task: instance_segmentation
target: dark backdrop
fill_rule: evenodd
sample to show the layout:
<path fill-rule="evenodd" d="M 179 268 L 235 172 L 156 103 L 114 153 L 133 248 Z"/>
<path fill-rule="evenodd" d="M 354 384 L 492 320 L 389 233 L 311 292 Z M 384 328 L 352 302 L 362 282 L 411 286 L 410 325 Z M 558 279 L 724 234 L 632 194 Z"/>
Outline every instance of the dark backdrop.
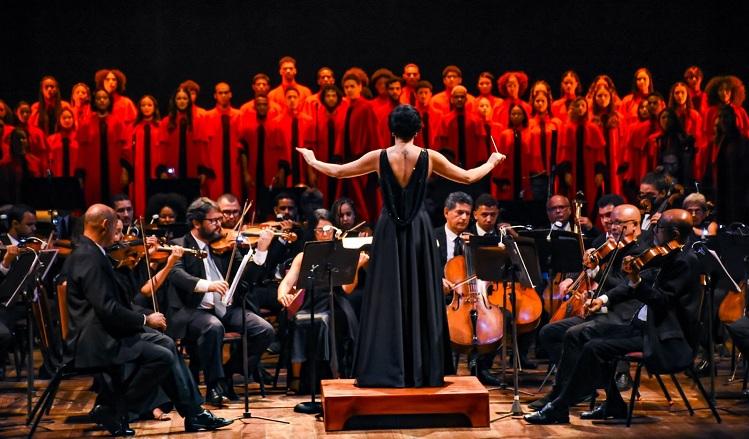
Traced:
<path fill-rule="evenodd" d="M 183 79 L 195 79 L 203 88 L 199 104 L 211 107 L 211 86 L 222 79 L 233 85 L 235 105 L 250 98 L 250 77 L 261 70 L 270 74 L 274 84 L 278 81 L 277 59 L 286 54 L 297 57 L 300 82 L 313 86 L 316 68 L 329 64 L 339 76 L 347 67 L 358 65 L 370 73 L 383 65 L 400 74 L 403 64 L 416 61 L 422 68 L 422 75 L 441 89 L 440 70 L 449 63 L 463 67 L 465 83 L 473 93 L 476 75 L 485 69 L 498 74 L 508 69 L 525 69 L 532 79 L 547 79 L 558 95 L 560 74 L 569 67 L 578 71 L 585 86 L 597 73 L 611 74 L 622 97 L 630 89 L 633 70 L 642 65 L 654 71 L 656 88 L 664 94 L 690 63 L 702 66 L 707 76 L 730 73 L 749 78 L 747 59 L 749 44 L 745 30 L 748 16 L 741 3 L 703 2 L 688 5 L 670 1 L 558 1 L 546 5 L 536 1 L 357 1 L 206 1 L 201 3 L 145 1 L 114 2 L 110 0 L 72 9 L 73 2 L 4 2 L 1 7 L 4 42 L 0 57 L 0 98 L 14 106 L 21 99 L 36 101 L 40 76 L 51 73 L 60 81 L 64 98 L 68 100 L 72 84 L 81 81 L 92 83 L 94 70 L 106 67 L 118 67 L 128 75 L 127 94 L 135 99 L 145 93 L 155 94 L 164 112 L 168 96 Z"/>

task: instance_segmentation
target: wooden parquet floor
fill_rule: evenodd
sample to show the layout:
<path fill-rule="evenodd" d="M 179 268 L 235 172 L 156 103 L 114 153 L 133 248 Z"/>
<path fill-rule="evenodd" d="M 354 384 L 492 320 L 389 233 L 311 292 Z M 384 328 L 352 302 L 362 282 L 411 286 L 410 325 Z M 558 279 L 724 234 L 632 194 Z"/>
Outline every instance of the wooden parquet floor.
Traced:
<path fill-rule="evenodd" d="M 520 419 L 507 418 L 493 422 L 489 428 L 430 428 L 353 431 L 326 433 L 322 421 L 313 416 L 295 413 L 292 408 L 299 402 L 308 400 L 309 396 L 287 396 L 284 389 L 270 389 L 266 398 L 259 397 L 257 384 L 251 383 L 250 411 L 253 415 L 284 420 L 290 424 L 283 424 L 257 419 L 237 420 L 230 426 L 216 432 L 184 433 L 182 417 L 173 412 L 171 421 L 146 421 L 131 423 L 138 437 L 159 438 L 163 437 L 220 438 L 310 438 L 327 436 L 344 438 L 502 438 L 525 437 L 618 437 L 739 438 L 749 437 L 749 401 L 741 399 L 719 399 L 723 424 L 716 424 L 705 404 L 697 395 L 697 390 L 687 377 L 680 376 L 680 381 L 696 411 L 694 416 L 690 417 L 670 380 L 664 380 L 675 401 L 670 407 L 655 380 L 643 373 L 641 399 L 637 402 L 632 428 L 627 428 L 623 425 L 603 425 L 580 420 L 577 414 L 588 407 L 579 406 L 571 411 L 571 424 L 558 426 L 530 426 Z M 80 420 L 92 408 L 95 395 L 89 390 L 91 379 L 77 379 L 63 382 L 50 414 L 44 418 L 35 436 L 39 438 L 70 438 L 108 435 L 106 431 L 95 429 L 94 425 Z M 29 429 L 24 426 L 26 407 L 25 382 L 15 381 L 14 373 L 9 366 L 7 380 L 0 383 L 0 438 L 25 437 Z M 490 394 L 490 407 L 492 419 L 511 409 L 512 391 L 492 390 Z M 718 394 L 729 392 L 739 395 L 741 389 L 740 370 L 736 381 L 728 383 L 728 361 L 723 360 L 716 380 Z M 521 377 L 521 390 L 535 394 L 545 372 L 540 370 L 526 371 Z M 244 403 L 239 402 L 222 409 L 211 409 L 220 416 L 231 418 L 241 417 Z M 41 394 L 48 381 L 36 380 L 36 396 Z M 522 395 L 523 409 L 527 411 L 525 404 L 537 397 Z M 463 365 L 459 373 L 468 374 Z M 624 396 L 627 401 L 631 392 L 626 391 Z M 511 383 L 511 374 L 506 379 Z M 241 395 L 239 386 L 235 389 Z"/>

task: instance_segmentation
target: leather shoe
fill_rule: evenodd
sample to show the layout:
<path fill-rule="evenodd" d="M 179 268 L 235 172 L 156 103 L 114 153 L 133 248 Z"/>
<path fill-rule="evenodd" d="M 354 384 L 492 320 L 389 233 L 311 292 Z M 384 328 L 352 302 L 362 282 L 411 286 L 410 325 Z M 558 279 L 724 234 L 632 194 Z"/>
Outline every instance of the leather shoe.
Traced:
<path fill-rule="evenodd" d="M 621 392 L 631 389 L 633 383 L 631 378 L 628 373 L 621 373 L 616 376 L 615 381 L 616 387 Z"/>
<path fill-rule="evenodd" d="M 96 424 L 104 428 L 113 436 L 135 436 L 135 431 L 129 428 L 128 419 L 125 417 L 118 418 L 113 410 L 109 407 L 102 405 L 96 405 L 89 414 Z"/>
<path fill-rule="evenodd" d="M 206 394 L 205 402 L 212 405 L 217 406 L 221 406 L 229 401 L 229 400 L 223 393 L 218 386 L 213 386 L 215 387 L 208 388 Z"/>
<path fill-rule="evenodd" d="M 220 387 L 222 388 L 221 392 L 224 397 L 230 401 L 235 402 L 240 400 L 234 389 L 233 380 L 230 374 L 226 379 L 226 382 Z"/>
<path fill-rule="evenodd" d="M 536 363 L 530 360 L 525 356 L 521 354 L 520 361 L 522 369 L 530 370 L 534 370 L 538 367 Z"/>
<path fill-rule="evenodd" d="M 491 374 L 489 370 L 480 370 L 477 377 L 482 384 L 489 386 L 501 386 L 505 383 L 495 376 Z"/>
<path fill-rule="evenodd" d="M 543 425 L 560 424 L 564 424 L 569 423 L 569 414 L 567 410 L 561 410 L 555 407 L 552 403 L 547 403 L 541 410 L 524 416 L 525 421 L 531 424 Z"/>
<path fill-rule="evenodd" d="M 584 420 L 594 420 L 617 419 L 626 419 L 627 415 L 627 411 L 626 407 L 609 408 L 607 403 L 605 402 L 596 407 L 591 411 L 584 411 L 580 414 L 580 418 Z"/>
<path fill-rule="evenodd" d="M 215 416 L 207 410 L 203 410 L 202 412 L 195 416 L 185 418 L 184 423 L 186 432 L 195 432 L 201 430 L 215 430 L 231 424 L 235 421 Z"/>
<path fill-rule="evenodd" d="M 528 408 L 531 410 L 536 411 L 540 410 L 548 404 L 552 399 L 551 394 L 548 394 L 528 404 Z"/>

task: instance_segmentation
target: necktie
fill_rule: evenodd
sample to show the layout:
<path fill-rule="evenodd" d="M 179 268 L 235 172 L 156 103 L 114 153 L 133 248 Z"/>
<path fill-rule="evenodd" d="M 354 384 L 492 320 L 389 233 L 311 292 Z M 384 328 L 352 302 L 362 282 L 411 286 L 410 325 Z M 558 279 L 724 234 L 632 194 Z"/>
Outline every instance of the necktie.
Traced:
<path fill-rule="evenodd" d="M 62 177 L 70 177 L 70 139 L 67 137 L 62 137 L 63 160 L 63 164 Z"/>
<path fill-rule="evenodd" d="M 265 185 L 264 166 L 264 154 L 265 132 L 264 124 L 262 121 L 258 121 L 257 134 L 257 152 L 256 175 L 257 184 L 255 185 L 264 186 Z"/>
<path fill-rule="evenodd" d="M 227 113 L 221 116 L 222 136 L 223 166 L 223 177 L 224 193 L 231 193 L 231 164 L 230 141 L 230 117 Z"/>
<path fill-rule="evenodd" d="M 100 118 L 99 124 L 100 148 L 101 189 L 101 194 L 102 200 L 109 200 L 110 198 L 109 163 L 108 138 L 108 128 L 106 118 Z"/>
<path fill-rule="evenodd" d="M 584 123 L 580 123 L 577 128 L 576 135 L 576 190 L 584 190 L 585 184 L 584 141 L 585 130 Z"/>
<path fill-rule="evenodd" d="M 542 166 L 546 166 L 547 161 L 546 142 L 546 123 L 544 118 L 542 117 L 540 120 L 539 130 L 540 128 L 540 149 L 542 164 Z"/>
<path fill-rule="evenodd" d="M 344 136 L 343 140 L 344 144 L 344 154 L 343 161 L 346 162 L 350 161 L 352 159 L 351 155 L 351 147 L 350 130 L 351 120 L 353 108 L 353 102 L 346 111 L 344 127 Z"/>
<path fill-rule="evenodd" d="M 182 118 L 179 122 L 179 169 L 178 178 L 187 178 L 187 135 L 187 122 L 186 118 Z"/>
<path fill-rule="evenodd" d="M 151 160 L 151 123 L 146 123 L 144 127 L 144 153 L 145 173 L 145 182 L 147 186 L 149 181 L 152 177 Z"/>
<path fill-rule="evenodd" d="M 489 124 L 485 122 L 484 126 L 485 140 L 485 147 L 486 145 L 488 155 L 491 155 L 492 151 L 491 132 L 491 128 Z"/>
<path fill-rule="evenodd" d="M 328 162 L 332 161 L 335 154 L 335 124 L 333 119 L 333 115 L 329 115 L 329 118 L 327 122 L 328 149 Z M 336 180 L 332 178 L 328 178 L 327 197 L 334 197 L 336 184 Z"/>
<path fill-rule="evenodd" d="M 463 249 L 463 243 L 460 237 L 456 235 L 456 237 L 453 242 L 454 242 L 454 247 L 453 256 L 460 256 L 464 254 Z"/>
<path fill-rule="evenodd" d="M 521 158 L 522 151 L 521 134 L 520 130 L 516 129 L 513 132 L 514 139 L 513 158 L 512 156 L 513 164 L 513 191 L 514 189 L 513 197 L 517 200 L 521 198 L 519 195 L 522 191 L 522 181 Z"/>
<path fill-rule="evenodd" d="M 458 130 L 458 151 L 459 165 L 467 168 L 466 159 L 466 154 L 465 121 L 465 117 L 463 113 L 459 113 L 457 118 Z"/>
<path fill-rule="evenodd" d="M 423 128 L 422 127 L 423 141 L 423 146 L 428 149 L 431 147 L 430 142 L 430 135 L 429 116 L 429 112 L 425 110 L 422 114 Z"/>
<path fill-rule="evenodd" d="M 222 276 L 214 262 L 213 257 L 209 254 L 207 258 L 209 271 L 210 271 L 209 280 L 216 281 L 223 280 Z M 213 298 L 214 310 L 219 318 L 223 317 L 226 313 L 226 305 L 222 302 L 220 294 L 213 292 Z"/>
<path fill-rule="evenodd" d="M 56 112 L 55 107 L 51 107 L 47 109 L 47 118 L 45 130 L 47 135 L 53 135 L 56 131 L 57 125 L 55 121 L 57 120 L 57 116 Z"/>
<path fill-rule="evenodd" d="M 415 106 L 416 104 L 416 98 L 415 93 L 413 90 L 409 89 L 408 94 L 409 92 L 409 102 L 411 106 Z"/>
<path fill-rule="evenodd" d="M 299 122 L 297 117 L 292 118 L 291 133 L 291 154 L 292 176 L 292 185 L 295 186 L 300 183 L 300 172 L 299 155 L 296 149 L 299 145 Z"/>

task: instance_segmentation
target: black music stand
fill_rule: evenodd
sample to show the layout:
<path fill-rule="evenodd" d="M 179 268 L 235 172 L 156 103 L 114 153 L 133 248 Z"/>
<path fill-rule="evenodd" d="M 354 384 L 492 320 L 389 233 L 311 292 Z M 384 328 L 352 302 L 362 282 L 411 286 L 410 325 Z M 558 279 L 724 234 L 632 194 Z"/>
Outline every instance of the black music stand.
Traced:
<path fill-rule="evenodd" d="M 518 348 L 517 331 L 517 322 L 514 314 L 517 310 L 515 284 L 519 281 L 524 287 L 536 288 L 536 282 L 540 282 L 540 272 L 533 239 L 520 237 L 516 239 L 506 236 L 502 240 L 503 246 L 488 246 L 476 248 L 476 273 L 479 279 L 496 282 L 509 280 L 511 284 L 510 291 L 510 299 L 513 311 L 512 316 L 512 329 L 514 360 L 515 364 L 513 370 L 513 402 L 511 411 L 491 422 L 508 417 L 522 416 L 523 412 L 520 403 L 519 388 L 520 357 Z"/>
<path fill-rule="evenodd" d="M 83 192 L 79 178 L 73 177 L 48 177 L 46 178 L 33 178 L 27 179 L 24 183 L 25 202 L 39 209 L 53 209 L 69 211 L 82 210 L 86 207 Z"/>
<path fill-rule="evenodd" d="M 188 200 L 194 200 L 200 196 L 200 180 L 197 178 L 172 178 L 168 179 L 151 179 L 147 181 L 146 189 L 147 199 L 158 193 L 177 193 L 183 196 Z"/>
<path fill-rule="evenodd" d="M 22 299 L 26 308 L 28 353 L 27 358 L 27 421 L 31 420 L 32 400 L 32 395 L 34 383 L 33 358 L 34 323 L 32 304 L 38 294 L 46 294 L 39 287 L 43 284 L 58 253 L 58 250 L 44 250 L 39 252 L 33 251 L 21 253 L 13 264 L 5 279 L 0 286 L 0 305 L 6 309 Z M 49 352 L 43 352 L 47 357 Z"/>
<path fill-rule="evenodd" d="M 310 333 L 313 339 L 311 358 L 312 366 L 310 370 L 311 375 L 310 384 L 311 401 L 297 404 L 294 408 L 295 413 L 316 414 L 322 413 L 321 403 L 315 401 L 315 396 L 317 384 L 317 354 L 314 307 L 315 303 L 315 290 L 328 288 L 331 299 L 334 293 L 333 288 L 352 283 L 357 270 L 359 249 L 346 249 L 337 241 L 315 241 L 306 243 L 303 252 L 303 257 L 297 287 L 309 292 L 310 302 Z M 329 331 L 335 331 L 334 308 L 329 309 L 331 316 Z M 336 346 L 332 346 L 333 351 Z"/>

